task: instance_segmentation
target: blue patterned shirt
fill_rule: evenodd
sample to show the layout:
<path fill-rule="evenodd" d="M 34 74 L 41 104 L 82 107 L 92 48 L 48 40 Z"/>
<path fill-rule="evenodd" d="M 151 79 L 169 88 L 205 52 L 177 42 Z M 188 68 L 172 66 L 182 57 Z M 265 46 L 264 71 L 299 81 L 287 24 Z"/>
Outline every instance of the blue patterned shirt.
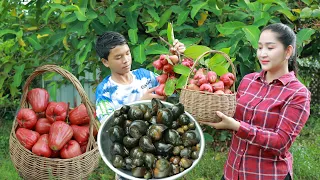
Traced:
<path fill-rule="evenodd" d="M 132 84 L 124 85 L 117 83 L 111 79 L 111 76 L 107 76 L 98 86 L 96 90 L 96 113 L 99 121 L 101 121 L 115 110 L 121 107 L 122 105 L 134 102 L 139 100 L 148 89 L 158 86 L 158 82 L 156 79 L 156 75 L 152 72 L 142 68 L 129 72 L 133 75 L 133 79 Z"/>

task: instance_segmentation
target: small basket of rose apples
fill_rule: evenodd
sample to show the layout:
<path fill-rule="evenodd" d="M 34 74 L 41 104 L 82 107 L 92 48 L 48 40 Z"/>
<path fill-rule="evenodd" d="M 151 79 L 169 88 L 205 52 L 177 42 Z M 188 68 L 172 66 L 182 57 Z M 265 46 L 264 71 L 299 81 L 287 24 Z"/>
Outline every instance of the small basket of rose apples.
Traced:
<path fill-rule="evenodd" d="M 216 115 L 216 111 L 220 111 L 228 116 L 233 116 L 235 111 L 236 105 L 236 96 L 235 89 L 236 73 L 235 68 L 231 60 L 227 54 L 221 51 L 213 50 L 209 50 L 200 55 L 195 61 L 188 76 L 185 84 L 181 91 L 179 99 L 184 106 L 186 111 L 193 115 L 196 120 L 215 122 L 219 122 L 221 119 Z M 232 73 L 223 71 L 219 72 L 220 76 L 216 75 L 219 74 L 204 65 L 200 66 L 199 63 L 201 59 L 208 58 L 212 54 L 219 55 L 223 57 L 231 67 Z M 226 70 L 220 65 L 221 69 L 217 68 L 218 66 L 216 66 L 216 71 L 220 71 L 222 69 Z"/>

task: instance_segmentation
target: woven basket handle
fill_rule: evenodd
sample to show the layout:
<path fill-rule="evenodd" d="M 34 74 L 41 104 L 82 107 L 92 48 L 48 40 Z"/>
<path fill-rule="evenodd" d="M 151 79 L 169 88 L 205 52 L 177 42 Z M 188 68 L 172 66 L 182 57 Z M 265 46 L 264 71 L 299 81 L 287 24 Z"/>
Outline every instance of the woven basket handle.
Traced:
<path fill-rule="evenodd" d="M 97 129 L 98 128 L 96 123 L 94 123 L 95 119 L 93 113 L 95 110 L 92 104 L 88 98 L 84 90 L 84 89 L 79 81 L 73 74 L 66 70 L 58 66 L 54 65 L 43 65 L 45 66 L 38 67 L 27 79 L 25 84 L 24 84 L 22 97 L 21 99 L 20 108 L 27 108 L 28 106 L 27 99 L 27 95 L 29 90 L 29 86 L 32 80 L 37 76 L 42 74 L 46 72 L 55 72 L 66 78 L 71 81 L 77 90 L 81 98 L 82 103 L 84 104 L 87 110 L 90 119 L 89 130 L 89 136 L 87 148 L 86 150 L 93 149 L 94 142 L 93 131 L 93 125 L 95 125 Z"/>
<path fill-rule="evenodd" d="M 234 65 L 231 60 L 229 56 L 225 53 L 221 51 L 214 50 L 211 50 L 207 51 L 202 54 L 195 60 L 193 65 L 190 70 L 190 72 L 187 78 L 187 80 L 184 86 L 184 88 L 186 88 L 188 84 L 190 76 L 192 73 L 194 69 L 197 65 L 197 64 L 201 58 L 202 58 L 206 55 L 211 53 L 215 53 L 223 55 L 224 57 L 231 66 L 232 70 L 232 73 L 235 77 L 235 82 L 236 80 L 236 71 Z M 234 92 L 235 90 L 235 83 L 233 83 L 233 87 L 232 85 Z"/>

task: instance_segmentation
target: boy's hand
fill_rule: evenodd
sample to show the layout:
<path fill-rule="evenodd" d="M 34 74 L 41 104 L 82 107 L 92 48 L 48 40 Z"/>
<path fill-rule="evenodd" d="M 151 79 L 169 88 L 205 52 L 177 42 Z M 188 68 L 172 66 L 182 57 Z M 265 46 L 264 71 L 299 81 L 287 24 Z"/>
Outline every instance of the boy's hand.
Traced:
<path fill-rule="evenodd" d="M 185 45 L 182 43 L 178 41 L 180 40 L 175 39 L 173 43 L 173 47 L 170 48 L 170 50 L 172 54 L 176 54 L 176 52 L 179 52 L 179 54 L 185 53 L 184 52 L 186 49 Z"/>
<path fill-rule="evenodd" d="M 146 93 L 142 96 L 140 100 L 150 100 L 154 98 L 161 99 L 159 100 L 163 100 L 167 97 L 165 96 L 161 96 L 155 93 L 154 94 L 156 87 L 148 89 Z"/>

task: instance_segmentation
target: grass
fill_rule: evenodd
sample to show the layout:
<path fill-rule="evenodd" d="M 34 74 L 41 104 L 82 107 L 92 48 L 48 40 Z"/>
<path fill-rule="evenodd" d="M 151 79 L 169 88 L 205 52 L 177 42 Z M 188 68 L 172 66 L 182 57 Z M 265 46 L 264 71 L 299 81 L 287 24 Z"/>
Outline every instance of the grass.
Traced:
<path fill-rule="evenodd" d="M 310 118 L 308 123 L 303 129 L 300 135 L 291 148 L 291 151 L 294 157 L 294 180 L 309 180 L 320 179 L 320 174 L 317 172 L 320 168 L 320 125 L 319 118 Z M 180 180 L 208 180 L 221 179 L 223 171 L 223 166 L 227 156 L 227 152 L 217 152 L 211 146 L 206 146 L 205 152 L 201 160 L 197 166 Z M 12 124 L 11 120 L 0 120 L 0 179 L 21 180 L 11 161 L 9 153 L 9 136 Z M 98 168 L 90 175 L 89 180 L 93 180 L 97 179 L 106 180 L 114 179 L 114 172 L 109 169 L 104 163 L 102 159 Z"/>

